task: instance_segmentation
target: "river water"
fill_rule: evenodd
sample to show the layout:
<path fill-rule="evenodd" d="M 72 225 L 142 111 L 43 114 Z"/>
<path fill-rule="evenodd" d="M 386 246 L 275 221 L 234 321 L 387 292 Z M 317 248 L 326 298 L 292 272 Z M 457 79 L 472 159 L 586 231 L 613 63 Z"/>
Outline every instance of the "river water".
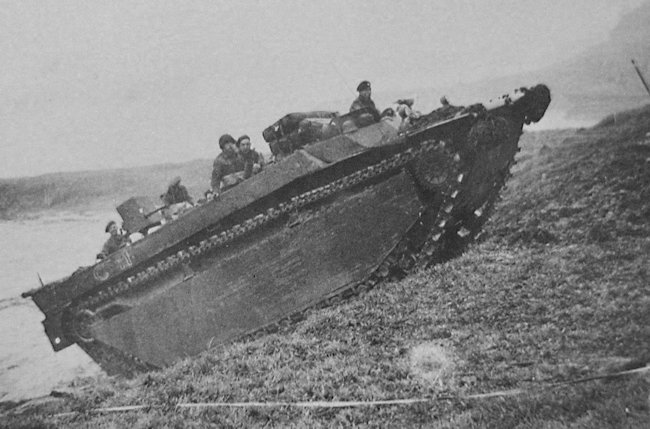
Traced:
<path fill-rule="evenodd" d="M 107 237 L 103 230 L 108 219 L 117 219 L 116 213 L 84 213 L 80 214 L 62 214 L 30 220 L 12 221 L 0 221 L 0 236 L 4 237 L 0 248 L 0 401 L 14 401 L 46 395 L 58 388 L 63 388 L 76 378 L 101 374 L 99 367 L 80 349 L 74 345 L 55 354 L 52 349 L 41 322 L 45 317 L 31 300 L 21 298 L 19 294 L 39 286 L 38 274 L 45 283 L 65 277 L 80 266 L 93 264 L 96 255 Z"/>

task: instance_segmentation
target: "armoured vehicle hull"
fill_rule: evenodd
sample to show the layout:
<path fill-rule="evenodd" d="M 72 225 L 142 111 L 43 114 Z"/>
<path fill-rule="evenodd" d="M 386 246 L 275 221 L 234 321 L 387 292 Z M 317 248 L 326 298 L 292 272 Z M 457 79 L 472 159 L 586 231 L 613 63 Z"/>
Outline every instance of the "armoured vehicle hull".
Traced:
<path fill-rule="evenodd" d="M 91 267 L 79 270 L 67 278 L 27 293 L 45 314 L 44 328 L 56 351 L 76 343 L 109 373 L 123 373 L 165 366 L 215 345 L 270 329 L 285 320 L 300 318 L 305 309 L 331 303 L 367 290 L 383 279 L 457 255 L 478 236 L 509 173 L 524 124 L 540 120 L 550 101 L 550 93 L 543 84 L 529 89 L 522 88 L 487 105 L 442 109 L 406 122 L 396 113 L 362 128 L 346 129 L 338 117 L 329 118 L 329 130 L 299 143 L 307 117 L 300 116 L 301 130 L 275 128 L 271 135 L 276 147 L 286 148 L 279 161 L 213 200 L 197 207 Z"/>

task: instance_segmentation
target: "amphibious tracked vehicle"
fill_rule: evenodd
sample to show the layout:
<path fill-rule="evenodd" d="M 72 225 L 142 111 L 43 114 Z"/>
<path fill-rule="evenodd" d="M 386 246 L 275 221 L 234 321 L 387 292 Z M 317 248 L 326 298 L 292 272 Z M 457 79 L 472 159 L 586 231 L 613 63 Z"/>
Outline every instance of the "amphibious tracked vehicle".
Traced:
<path fill-rule="evenodd" d="M 26 293 L 45 314 L 44 327 L 55 351 L 77 344 L 109 373 L 124 373 L 166 366 L 216 345 L 270 329 L 285 321 L 297 319 L 308 309 L 360 294 L 383 280 L 460 254 L 481 232 L 514 161 L 523 125 L 539 121 L 550 103 L 550 92 L 545 85 L 518 89 L 487 103 L 463 107 L 447 106 L 420 116 L 400 104 L 369 120 L 362 110 L 341 116 L 332 112 L 312 112 L 286 115 L 263 132 L 277 159 L 262 171 L 210 201 L 192 208 L 154 231 L 151 214 L 134 199 L 122 207 L 128 231 L 145 233 L 142 239 L 61 280 Z"/>

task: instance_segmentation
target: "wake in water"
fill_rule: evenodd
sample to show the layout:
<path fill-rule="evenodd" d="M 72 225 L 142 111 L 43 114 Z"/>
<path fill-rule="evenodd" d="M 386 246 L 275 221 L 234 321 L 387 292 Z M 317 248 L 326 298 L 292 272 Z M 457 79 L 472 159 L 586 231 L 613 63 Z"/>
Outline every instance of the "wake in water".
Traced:
<path fill-rule="evenodd" d="M 18 297 L 13 297 L 11 298 L 0 299 L 0 311 L 1 311 L 9 307 L 18 306 L 27 306 L 31 304 L 26 300 L 22 298 Z"/>

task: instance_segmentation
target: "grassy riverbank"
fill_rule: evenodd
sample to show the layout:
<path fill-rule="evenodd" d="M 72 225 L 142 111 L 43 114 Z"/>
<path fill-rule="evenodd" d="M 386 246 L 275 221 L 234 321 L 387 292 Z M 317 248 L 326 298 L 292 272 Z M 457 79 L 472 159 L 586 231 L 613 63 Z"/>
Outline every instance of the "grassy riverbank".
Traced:
<path fill-rule="evenodd" d="M 650 128 L 650 107 L 608 119 L 593 129 L 540 132 L 522 135 L 522 149 L 511 181 L 486 228 L 486 238 L 461 257 L 377 288 L 334 307 L 311 311 L 306 319 L 270 335 L 218 348 L 164 370 L 129 379 L 80 380 L 67 397 L 22 404 L 5 404 L 1 423 L 10 427 L 342 427 L 515 427 L 594 428 L 645 427 L 650 419 L 650 372 L 587 380 L 594 376 L 639 368 L 650 362 L 650 139 L 645 137 Z M 178 404 L 205 403 L 332 401 L 379 401 L 398 399 L 427 400 L 405 404 L 304 408 L 293 406 L 210 407 L 182 408 Z M 98 412 L 101 407 L 144 406 L 130 411 Z M 499 392 L 490 398 L 475 395 Z"/>

